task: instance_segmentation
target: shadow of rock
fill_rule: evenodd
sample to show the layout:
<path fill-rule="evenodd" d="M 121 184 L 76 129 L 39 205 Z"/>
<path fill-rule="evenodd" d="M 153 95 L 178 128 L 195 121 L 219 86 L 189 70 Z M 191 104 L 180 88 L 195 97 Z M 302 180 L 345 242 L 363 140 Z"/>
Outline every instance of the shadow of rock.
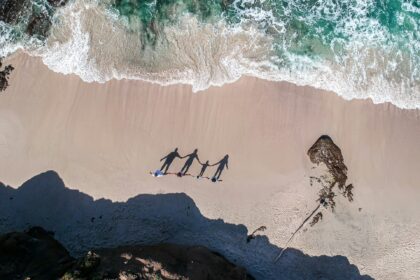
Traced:
<path fill-rule="evenodd" d="M 266 236 L 258 236 L 249 243 L 246 242 L 248 231 L 244 225 L 229 224 L 220 219 L 216 220 L 208 219 L 202 215 L 192 199 L 183 193 L 148 195 L 139 195 L 130 199 L 126 202 L 115 202 L 105 199 L 94 200 L 89 195 L 65 187 L 64 183 L 55 171 L 48 171 L 32 178 L 16 189 L 0 184 L 0 232 L 21 231 L 33 226 L 40 226 L 55 233 L 55 237 L 75 256 L 79 256 L 89 250 L 94 249 L 136 244 L 146 245 L 167 242 L 188 245 L 201 245 L 221 254 L 235 264 L 246 268 L 248 272 L 257 279 L 288 279 L 374 279 L 365 275 L 361 275 L 357 267 L 349 263 L 345 256 L 309 256 L 296 249 L 289 249 L 278 263 L 273 263 L 273 259 L 279 253 L 280 248 L 270 243 Z"/>
<path fill-rule="evenodd" d="M 35 227 L 23 232 L 13 232 L 0 236 L 0 280 L 20 280 L 24 279 L 43 280 L 85 280 L 94 279 L 98 280 L 129 279 L 194 280 L 255 280 L 242 268 L 234 265 L 227 261 L 224 257 L 201 246 L 188 246 L 164 243 L 156 245 L 136 245 L 101 249 L 87 252 L 84 256 L 78 259 L 72 258 L 69 253 L 51 234 L 40 227 Z"/>

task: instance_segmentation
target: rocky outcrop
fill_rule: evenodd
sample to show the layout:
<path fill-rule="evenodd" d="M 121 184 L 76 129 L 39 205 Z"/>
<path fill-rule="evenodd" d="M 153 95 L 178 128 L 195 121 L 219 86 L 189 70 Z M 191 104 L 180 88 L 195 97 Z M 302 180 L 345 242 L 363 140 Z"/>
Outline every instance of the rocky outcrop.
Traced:
<path fill-rule="evenodd" d="M 6 89 L 9 85 L 8 78 L 9 80 L 9 76 L 14 69 L 15 68 L 11 65 L 9 65 L 5 66 L 3 70 L 1 70 L 2 66 L 2 62 L 0 57 L 0 92 L 6 90 Z"/>
<path fill-rule="evenodd" d="M 69 0 L 48 0 L 48 2 L 51 6 L 56 7 L 60 7 L 65 5 L 68 1 Z"/>
<path fill-rule="evenodd" d="M 51 22 L 49 14 L 41 13 L 39 14 L 32 14 L 29 20 L 29 22 L 26 28 L 26 33 L 30 36 L 37 36 L 43 38 L 47 37 L 50 28 L 52 23 Z"/>
<path fill-rule="evenodd" d="M 334 185 L 336 182 L 341 190 L 345 185 L 347 180 L 347 168 L 345 164 L 344 165 L 344 160 L 340 149 L 333 141 L 329 136 L 323 135 L 314 143 L 307 153 L 312 163 L 319 165 L 320 163 L 324 163 L 327 167 L 334 180 Z"/>
<path fill-rule="evenodd" d="M 62 245 L 53 238 L 53 234 L 39 227 L 35 227 L 23 233 L 15 232 L 0 236 L 0 279 L 61 279 L 65 280 L 98 279 L 160 279 L 164 280 L 199 279 L 239 279 L 244 280 L 253 278 L 246 273 L 245 269 L 235 266 L 220 255 L 200 246 L 186 246 L 171 244 L 161 244 L 150 246 L 128 246 L 109 249 L 101 249 L 89 252 L 83 257 L 77 260 L 73 259 Z"/>
<path fill-rule="evenodd" d="M 75 267 L 71 272 L 66 273 L 63 279 L 69 280 L 74 279 L 157 279 L 170 280 L 199 279 L 244 279 L 254 279 L 247 274 L 245 270 L 232 264 L 220 255 L 210 251 L 207 248 L 198 246 L 186 246 L 171 244 L 160 244 L 152 246 L 128 246 L 111 249 L 103 249 L 88 253 Z"/>
<path fill-rule="evenodd" d="M 0 279 L 8 279 L 12 280 L 25 279 L 28 277 L 31 279 L 57 279 L 73 266 L 74 260 L 60 243 L 53 238 L 52 234 L 39 227 L 34 227 L 25 232 L 14 232 L 0 236 Z"/>
<path fill-rule="evenodd" d="M 51 20 L 57 8 L 65 5 L 68 0 L 50 0 L 43 2 L 34 4 L 31 0 L 5 0 L 0 2 L 0 20 L 10 25 L 19 26 L 18 29 L 21 30 L 30 36 L 34 36 L 40 39 L 43 39 L 47 37 L 52 23 Z"/>
<path fill-rule="evenodd" d="M 275 262 L 277 262 L 288 248 L 294 237 L 298 232 L 302 230 L 307 223 L 312 227 L 322 220 L 324 216 L 322 212 L 325 209 L 329 209 L 333 212 L 335 207 L 336 186 L 338 186 L 338 191 L 351 202 L 353 201 L 352 184 L 346 186 L 347 176 L 347 167 L 345 166 L 343 157 L 340 148 L 336 145 L 330 137 L 326 135 L 322 135 L 310 148 L 307 153 L 311 162 L 320 167 L 322 164 L 326 166 L 327 170 L 326 175 L 324 170 L 320 171 L 319 176 L 310 176 L 310 185 L 313 186 L 314 182 L 318 183 L 321 187 L 318 194 L 317 205 L 292 234 L 281 251 L 275 258 Z"/>
<path fill-rule="evenodd" d="M 5 0 L 0 2 L 0 21 L 2 21 L 9 24 L 17 24 L 20 19 L 22 18 L 26 18 L 27 16 L 31 11 L 31 5 L 32 5 L 30 0 Z"/>
<path fill-rule="evenodd" d="M 323 164 L 326 166 L 328 174 L 323 174 L 318 177 L 311 177 L 311 186 L 314 180 L 320 184 L 321 184 L 322 188 L 319 193 L 319 197 L 318 201 L 325 207 L 329 207 L 334 211 L 335 203 L 334 198 L 336 195 L 334 189 L 337 185 L 339 192 L 351 202 L 353 199 L 353 184 L 346 185 L 347 181 L 347 169 L 340 149 L 329 136 L 323 135 L 314 143 L 307 153 L 312 163 L 318 165 Z M 317 217 L 322 219 L 322 215 Z"/>

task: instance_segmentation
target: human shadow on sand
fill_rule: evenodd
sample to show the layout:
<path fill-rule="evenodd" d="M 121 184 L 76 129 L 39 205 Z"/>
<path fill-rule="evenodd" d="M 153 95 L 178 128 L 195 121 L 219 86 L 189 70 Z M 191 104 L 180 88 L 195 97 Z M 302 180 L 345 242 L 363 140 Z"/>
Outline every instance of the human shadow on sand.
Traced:
<path fill-rule="evenodd" d="M 211 165 L 208 159 L 203 163 L 199 158 L 198 153 L 198 149 L 196 149 L 191 153 L 184 156 L 181 156 L 178 151 L 178 148 L 175 148 L 174 150 L 159 160 L 164 162 L 160 169 L 153 172 L 148 172 L 152 175 L 156 177 L 160 177 L 166 175 L 176 175 L 179 177 L 187 176 L 196 177 L 197 179 L 202 178 L 208 179 L 213 182 L 217 182 L 222 181 L 220 178 L 225 168 L 228 169 L 228 163 L 229 155 L 225 155 L 221 160 Z M 168 170 L 176 158 L 182 159 L 187 158 L 185 161 L 183 166 L 179 172 L 169 172 Z M 193 164 L 196 160 L 201 166 L 200 173 L 195 176 L 195 175 L 188 173 L 189 169 Z M 205 173 L 208 168 L 213 166 L 217 166 L 215 173 L 212 177 L 205 176 Z"/>
<path fill-rule="evenodd" d="M 195 149 L 193 152 L 181 158 L 187 158 L 187 159 L 184 164 L 182 168 L 179 173 L 183 176 L 186 175 L 189 169 L 192 165 L 194 162 L 194 160 L 197 160 L 201 165 L 201 163 L 198 156 L 198 149 Z"/>
<path fill-rule="evenodd" d="M 228 168 L 228 163 L 229 155 L 225 155 L 220 161 L 212 165 L 218 165 L 218 166 L 215 173 L 212 178 L 214 179 L 211 179 L 215 181 L 219 180 L 222 173 L 225 168 L 229 169 Z"/>
<path fill-rule="evenodd" d="M 172 164 L 175 159 L 178 158 L 183 158 L 179 155 L 178 150 L 178 148 L 175 148 L 174 151 L 171 152 L 160 160 L 160 161 L 164 161 L 164 162 L 160 170 L 165 174 L 167 173 L 169 168 Z"/>
<path fill-rule="evenodd" d="M 146 194 L 136 196 L 125 202 L 115 202 L 105 199 L 94 200 L 90 195 L 67 188 L 55 171 L 48 171 L 32 178 L 16 189 L 0 184 L 0 234 L 12 231 L 21 231 L 33 226 L 40 226 L 55 233 L 55 236 L 75 257 L 91 249 L 136 244 L 153 244 L 166 242 L 189 245 L 201 245 L 221 254 L 234 263 L 247 269 L 247 271 L 257 279 L 291 279 L 374 279 L 365 275 L 361 275 L 357 267 L 349 263 L 345 256 L 310 256 L 297 249 L 290 249 L 285 253 L 280 262 L 274 263 L 273 260 L 281 249 L 270 243 L 266 236 L 259 235 L 247 242 L 248 229 L 244 226 L 226 223 L 220 219 L 215 220 L 206 218 L 202 215 L 192 199 L 183 193 L 150 195 Z"/>

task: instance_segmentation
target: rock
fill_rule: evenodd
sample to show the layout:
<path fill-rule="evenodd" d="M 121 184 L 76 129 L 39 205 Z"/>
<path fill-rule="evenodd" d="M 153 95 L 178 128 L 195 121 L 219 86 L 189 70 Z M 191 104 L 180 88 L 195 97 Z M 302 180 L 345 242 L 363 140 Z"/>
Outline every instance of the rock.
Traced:
<path fill-rule="evenodd" d="M 50 18 L 47 14 L 41 13 L 42 14 L 32 15 L 30 19 L 26 29 L 26 33 L 31 36 L 35 36 L 36 35 L 39 37 L 43 38 L 47 37 L 52 23 L 51 22 Z"/>
<path fill-rule="evenodd" d="M 323 174 L 319 177 L 313 176 L 309 179 L 312 186 L 314 180 L 322 186 L 319 192 L 318 202 L 326 208 L 330 208 L 333 212 L 336 205 L 335 199 L 336 193 L 335 187 L 337 186 L 341 194 L 348 199 L 349 203 L 353 201 L 353 195 L 352 191 L 354 187 L 352 184 L 346 185 L 347 179 L 347 169 L 340 149 L 329 136 L 323 134 L 311 147 L 307 153 L 312 163 L 317 165 L 324 164 L 327 168 L 327 174 Z M 311 223 L 312 226 L 322 219 L 322 214 L 318 213 L 313 219 Z"/>
<path fill-rule="evenodd" d="M 31 37 L 35 36 L 39 39 L 44 39 L 48 36 L 50 28 L 52 24 L 51 20 L 57 8 L 64 6 L 68 0 L 48 0 L 48 1 L 35 4 L 30 0 L 5 0 L 0 2 L 0 20 L 8 24 L 13 25 L 21 26 L 22 30 Z"/>
<path fill-rule="evenodd" d="M 245 269 L 235 266 L 220 255 L 211 251 L 204 247 L 196 246 L 186 246 L 171 244 L 161 244 L 150 246 L 127 246 L 110 249 L 101 249 L 94 252 L 100 259 L 99 264 L 87 274 L 74 275 L 74 271 L 80 270 L 77 266 L 73 272 L 68 273 L 62 279 L 68 280 L 83 279 L 160 279 L 166 280 L 203 279 L 215 280 L 224 279 L 228 280 L 241 279 L 254 279 L 246 273 Z"/>
<path fill-rule="evenodd" d="M 335 144 L 329 136 L 323 135 L 314 143 L 307 153 L 312 163 L 319 165 L 320 163 L 324 163 L 327 167 L 329 172 L 332 176 L 334 180 L 334 183 L 338 184 L 339 189 L 341 189 L 345 186 L 347 179 L 347 168 L 344 161 L 340 148 Z"/>
<path fill-rule="evenodd" d="M 45 230 L 39 227 L 35 227 L 23 233 L 14 232 L 0 236 L 0 279 L 23 279 L 27 278 L 34 279 L 57 279 L 73 265 L 74 260 L 63 246 L 52 237 L 52 233 Z"/>
<path fill-rule="evenodd" d="M 6 89 L 9 85 L 8 78 L 9 80 L 9 76 L 14 69 L 15 68 L 11 65 L 7 65 L 4 69 L 0 71 L 0 92 L 6 90 Z M 2 66 L 1 58 L 0 59 L 0 70 Z"/>
<path fill-rule="evenodd" d="M 60 7 L 65 5 L 68 1 L 69 0 L 48 0 L 48 2 L 51 6 L 56 7 Z"/>
<path fill-rule="evenodd" d="M 16 24 L 22 18 L 26 18 L 29 13 L 30 15 L 32 5 L 30 0 L 5 0 L 0 2 L 0 21 L 2 21 L 9 24 Z"/>

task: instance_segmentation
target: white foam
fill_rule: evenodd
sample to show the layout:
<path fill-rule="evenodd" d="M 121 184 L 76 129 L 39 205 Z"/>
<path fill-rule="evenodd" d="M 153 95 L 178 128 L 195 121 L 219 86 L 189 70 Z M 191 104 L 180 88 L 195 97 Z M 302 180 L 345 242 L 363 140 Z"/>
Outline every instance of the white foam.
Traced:
<path fill-rule="evenodd" d="M 94 61 L 89 57 L 90 45 L 90 34 L 83 29 L 81 20 L 84 10 L 79 7 L 76 2 L 74 2 L 58 12 L 57 16 L 61 21 L 60 25 L 56 26 L 51 37 L 47 43 L 47 47 L 45 48 L 39 53 L 42 57 L 43 62 L 53 71 L 65 74 L 75 74 L 81 77 L 84 81 L 89 82 L 101 81 L 101 75 L 96 66 Z M 60 28 L 61 25 L 66 25 L 66 30 L 63 32 L 68 32 L 66 40 L 68 41 L 60 42 L 60 38 L 54 36 L 62 36 Z"/>
<path fill-rule="evenodd" d="M 199 22 L 193 15 L 186 15 L 180 18 L 178 25 L 166 26 L 160 33 L 153 50 L 141 41 L 141 23 L 127 25 L 114 13 L 108 10 L 106 4 L 93 1 L 74 0 L 55 14 L 53 29 L 45 47 L 32 49 L 31 53 L 42 57 L 44 63 L 53 71 L 65 74 L 75 74 L 88 82 L 104 82 L 114 79 L 139 79 L 164 85 L 181 83 L 191 85 L 194 92 L 235 81 L 244 75 L 277 81 L 287 81 L 301 85 L 307 85 L 335 92 L 347 99 L 358 98 L 371 98 L 375 103 L 390 102 L 402 108 L 420 108 L 420 94 L 418 78 L 419 61 L 412 63 L 412 57 L 406 58 L 392 42 L 392 36 L 376 21 L 365 16 L 369 9 L 369 2 L 358 0 L 356 6 L 352 6 L 353 12 L 361 16 L 342 18 L 336 29 L 352 39 L 351 43 L 337 38 L 330 43 L 336 55 L 329 60 L 318 57 L 309 57 L 295 54 L 289 51 L 290 38 L 286 34 L 285 23 L 276 18 L 271 11 L 256 7 L 244 10 L 240 9 L 238 0 L 234 4 L 243 14 L 242 21 L 239 25 L 229 26 L 222 21 L 207 23 Z M 337 19 L 341 14 L 336 11 L 337 7 L 334 1 L 325 1 L 324 5 L 315 7 L 313 15 L 306 20 L 311 21 L 323 16 Z M 283 41 L 276 39 L 264 32 L 267 24 L 274 28 Z M 272 49 L 275 43 L 283 45 L 283 57 L 277 56 Z M 418 43 L 411 46 L 409 55 L 414 55 L 420 48 Z M 27 46 L 9 44 L 10 51 Z M 388 47 L 380 44 L 384 42 L 391 42 Z"/>

